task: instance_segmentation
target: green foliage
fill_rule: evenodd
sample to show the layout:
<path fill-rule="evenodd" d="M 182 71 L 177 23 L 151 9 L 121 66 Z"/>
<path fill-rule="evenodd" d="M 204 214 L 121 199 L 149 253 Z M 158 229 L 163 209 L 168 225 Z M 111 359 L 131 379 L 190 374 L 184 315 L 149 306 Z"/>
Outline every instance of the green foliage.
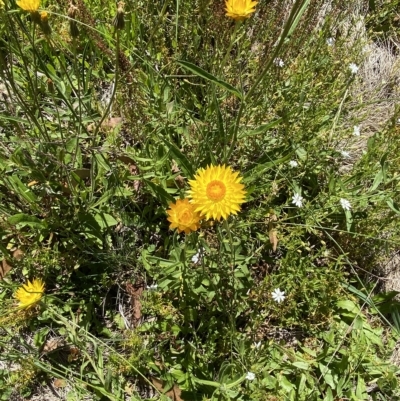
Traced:
<path fill-rule="evenodd" d="M 0 253 L 2 257 L 0 291 L 0 398 L 25 397 L 56 379 L 61 381 L 65 400 L 181 399 L 188 400 L 385 400 L 398 398 L 398 368 L 389 355 L 399 334 L 400 318 L 397 292 L 378 292 L 376 267 L 399 247 L 398 109 L 367 141 L 356 143 L 351 130 L 355 108 L 363 115 L 365 104 L 353 94 L 354 85 L 363 79 L 348 68 L 349 63 L 361 64 L 365 57 L 356 24 L 347 22 L 357 3 L 333 1 L 328 15 L 322 1 L 259 1 L 256 13 L 247 20 L 235 23 L 224 16 L 223 3 L 209 0 L 186 2 L 126 2 L 124 30 L 111 28 L 117 7 L 103 0 L 75 2 L 78 12 L 63 2 L 41 4 L 49 13 L 52 34 L 44 33 L 34 13 L 23 12 L 11 1 L 0 12 L 0 110 Z M 248 195 L 238 214 L 222 222 L 203 221 L 199 230 L 186 235 L 170 231 L 166 213 L 170 203 L 185 196 L 198 168 L 224 163 L 239 172 Z M 42 277 L 47 289 L 39 304 L 29 310 L 18 309 L 12 294 L 21 283 L 32 277 Z M 395 26 L 391 11 L 397 2 L 389 2 L 381 9 L 372 1 L 366 27 L 376 33 L 385 25 Z M 349 160 L 344 152 L 358 145 L 364 152 Z M 279 288 L 285 296 L 279 303 L 271 294 Z M 77 37 L 69 36 L 69 24 L 80 31 Z"/>

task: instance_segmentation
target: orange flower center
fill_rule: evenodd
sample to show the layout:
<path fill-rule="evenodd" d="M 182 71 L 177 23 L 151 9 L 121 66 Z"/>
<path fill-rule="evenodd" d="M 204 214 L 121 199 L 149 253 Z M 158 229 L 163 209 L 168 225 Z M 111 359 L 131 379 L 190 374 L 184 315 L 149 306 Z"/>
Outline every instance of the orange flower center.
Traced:
<path fill-rule="evenodd" d="M 212 200 L 217 202 L 222 200 L 225 196 L 226 192 L 226 188 L 223 182 L 222 182 L 218 180 L 213 180 L 207 185 L 206 192 L 208 198 Z"/>
<path fill-rule="evenodd" d="M 179 214 L 179 221 L 183 224 L 190 224 L 190 223 L 192 219 L 192 213 L 190 209 L 188 208 L 184 208 Z"/>

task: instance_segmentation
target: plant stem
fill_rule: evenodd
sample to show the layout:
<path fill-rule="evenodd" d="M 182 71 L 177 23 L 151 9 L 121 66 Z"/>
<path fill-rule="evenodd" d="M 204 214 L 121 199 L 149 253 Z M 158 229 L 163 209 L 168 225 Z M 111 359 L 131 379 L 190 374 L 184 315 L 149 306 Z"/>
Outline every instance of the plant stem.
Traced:
<path fill-rule="evenodd" d="M 111 95 L 110 100 L 104 112 L 102 117 L 98 123 L 94 131 L 92 145 L 95 146 L 96 144 L 96 138 L 102 124 L 108 115 L 108 113 L 109 113 L 115 97 L 119 75 L 119 64 L 120 42 L 120 34 L 119 29 L 116 29 L 116 40 L 115 63 L 115 73 L 113 86 Z"/>
<path fill-rule="evenodd" d="M 238 113 L 235 122 L 230 148 L 228 152 L 228 159 L 231 155 L 236 145 L 238 132 L 241 118 L 246 105 L 258 86 L 264 78 L 269 70 L 275 59 L 279 54 L 296 19 L 304 4 L 306 4 L 307 0 L 297 0 L 294 5 L 277 44 L 273 52 L 264 69 L 255 81 L 250 89 L 245 96 L 240 105 Z"/>

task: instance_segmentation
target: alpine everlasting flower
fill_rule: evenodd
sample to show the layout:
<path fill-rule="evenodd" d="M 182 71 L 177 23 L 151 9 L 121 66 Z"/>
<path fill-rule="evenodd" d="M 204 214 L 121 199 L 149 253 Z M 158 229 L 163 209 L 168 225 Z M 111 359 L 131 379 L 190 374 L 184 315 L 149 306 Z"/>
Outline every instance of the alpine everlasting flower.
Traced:
<path fill-rule="evenodd" d="M 191 203 L 195 206 L 195 211 L 206 217 L 207 221 L 212 218 L 216 220 L 225 219 L 231 214 L 236 214 L 240 210 L 240 206 L 245 200 L 245 194 L 244 185 L 240 183 L 241 179 L 238 172 L 233 172 L 231 168 L 224 165 L 209 166 L 205 169 L 201 168 L 197 172 L 194 180 L 188 180 L 191 188 L 188 194 L 191 199 Z"/>
<path fill-rule="evenodd" d="M 40 0 L 20 0 L 16 1 L 16 3 L 20 8 L 24 10 L 32 13 L 38 10 L 38 9 L 40 5 Z"/>
<path fill-rule="evenodd" d="M 298 207 L 302 207 L 303 205 L 303 200 L 304 198 L 299 194 L 297 193 L 296 192 L 292 198 L 292 203 L 296 205 Z"/>
<path fill-rule="evenodd" d="M 180 199 L 175 203 L 170 203 L 169 205 L 170 209 L 166 211 L 169 217 L 167 219 L 171 224 L 169 229 L 173 229 L 177 228 L 179 233 L 184 231 L 187 235 L 192 231 L 196 231 L 199 227 L 199 222 L 201 218 L 194 205 L 190 203 L 188 199 Z"/>
<path fill-rule="evenodd" d="M 25 284 L 18 288 L 15 294 L 15 298 L 19 301 L 19 307 L 23 308 L 27 308 L 27 309 L 32 307 L 38 303 L 42 297 L 44 292 L 44 283 L 39 279 L 35 279 L 31 282 L 29 281 Z"/>
<path fill-rule="evenodd" d="M 271 293 L 273 300 L 277 302 L 278 303 L 283 302 L 285 298 L 285 292 L 280 290 L 281 289 L 277 288 Z"/>
<path fill-rule="evenodd" d="M 255 12 L 255 7 L 258 3 L 257 1 L 247 0 L 226 0 L 226 16 L 227 16 L 237 21 L 240 21 L 250 17 L 251 14 Z"/>
<path fill-rule="evenodd" d="M 351 205 L 349 201 L 343 198 L 341 198 L 340 201 L 340 203 L 342 207 L 346 212 L 347 209 L 347 211 L 351 209 Z"/>

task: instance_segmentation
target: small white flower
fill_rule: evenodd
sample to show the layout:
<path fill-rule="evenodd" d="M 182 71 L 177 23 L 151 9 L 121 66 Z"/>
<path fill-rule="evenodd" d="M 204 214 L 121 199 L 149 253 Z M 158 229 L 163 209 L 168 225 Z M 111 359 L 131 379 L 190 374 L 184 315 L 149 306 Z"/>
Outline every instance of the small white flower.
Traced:
<path fill-rule="evenodd" d="M 297 161 L 293 160 L 292 159 L 289 163 L 290 166 L 293 167 L 293 168 L 298 166 L 298 165 Z"/>
<path fill-rule="evenodd" d="M 335 39 L 331 37 L 329 38 L 328 39 L 327 37 L 326 42 L 328 46 L 333 46 L 335 42 Z"/>
<path fill-rule="evenodd" d="M 261 346 L 261 341 L 257 342 L 254 342 L 253 345 L 254 348 L 259 349 Z"/>
<path fill-rule="evenodd" d="M 360 136 L 360 131 L 361 133 L 360 128 L 360 126 L 354 126 L 353 129 L 353 135 L 356 136 Z"/>
<path fill-rule="evenodd" d="M 349 152 L 347 151 L 341 151 L 341 154 L 343 158 L 349 158 L 351 157 Z"/>
<path fill-rule="evenodd" d="M 345 210 L 349 210 L 351 209 L 351 205 L 349 201 L 343 198 L 341 198 L 340 201 L 340 203 L 343 209 Z"/>
<path fill-rule="evenodd" d="M 283 60 L 280 58 L 275 58 L 273 62 L 277 67 L 283 68 L 285 64 Z"/>
<path fill-rule="evenodd" d="M 255 374 L 251 372 L 247 372 L 246 377 L 246 379 L 251 381 L 255 379 Z"/>
<path fill-rule="evenodd" d="M 283 302 L 285 298 L 285 292 L 280 290 L 281 289 L 277 288 L 271 293 L 273 300 L 277 302 L 278 303 Z"/>
<path fill-rule="evenodd" d="M 292 203 L 296 205 L 298 207 L 302 207 L 303 205 L 303 200 L 304 198 L 299 194 L 297 193 L 296 192 L 292 198 Z"/>
<path fill-rule="evenodd" d="M 146 289 L 149 291 L 155 291 L 158 287 L 158 285 L 157 284 L 153 284 L 149 286 L 147 284 Z"/>
<path fill-rule="evenodd" d="M 359 67 L 354 63 L 350 63 L 349 66 L 349 68 L 352 74 L 357 74 L 357 73 L 359 69 Z"/>
<path fill-rule="evenodd" d="M 195 255 L 192 256 L 191 261 L 195 264 L 199 263 L 201 260 L 202 254 L 203 256 L 204 248 L 200 248 Z"/>

